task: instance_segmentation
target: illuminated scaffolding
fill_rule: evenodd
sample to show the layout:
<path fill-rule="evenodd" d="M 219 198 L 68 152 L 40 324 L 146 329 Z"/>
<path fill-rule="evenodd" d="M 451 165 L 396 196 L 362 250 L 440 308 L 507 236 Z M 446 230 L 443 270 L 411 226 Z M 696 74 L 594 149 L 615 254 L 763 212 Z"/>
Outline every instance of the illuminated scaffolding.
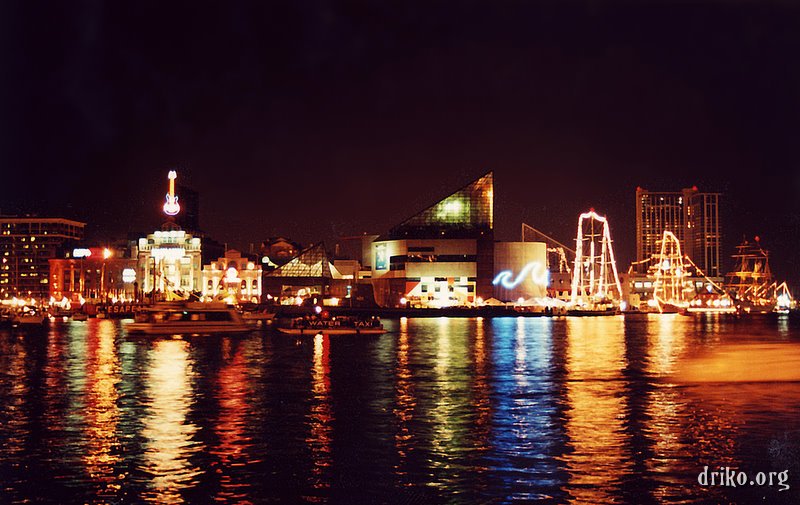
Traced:
<path fill-rule="evenodd" d="M 618 302 L 622 297 L 622 291 L 616 266 L 608 222 L 606 218 L 598 215 L 593 209 L 579 216 L 576 240 L 576 253 L 572 279 L 571 304 L 591 307 L 597 305 L 612 303 L 615 298 Z"/>

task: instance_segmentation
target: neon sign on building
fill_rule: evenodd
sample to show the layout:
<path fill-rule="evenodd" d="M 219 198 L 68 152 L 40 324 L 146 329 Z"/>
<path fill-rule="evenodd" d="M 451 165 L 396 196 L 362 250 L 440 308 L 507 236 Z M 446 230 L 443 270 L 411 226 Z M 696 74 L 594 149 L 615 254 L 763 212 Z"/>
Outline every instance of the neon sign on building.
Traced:
<path fill-rule="evenodd" d="M 175 180 L 177 176 L 175 169 L 168 172 L 169 186 L 169 191 L 166 195 L 166 202 L 164 203 L 163 212 L 169 216 L 174 216 L 178 214 L 180 210 L 180 206 L 178 202 L 178 197 L 175 193 Z"/>
<path fill-rule="evenodd" d="M 492 283 L 494 286 L 500 285 L 506 289 L 513 289 L 521 284 L 529 275 L 532 282 L 538 286 L 547 287 L 549 282 L 549 273 L 545 266 L 538 262 L 529 262 L 521 269 L 518 275 L 514 278 L 512 270 L 504 270 L 497 274 Z"/>

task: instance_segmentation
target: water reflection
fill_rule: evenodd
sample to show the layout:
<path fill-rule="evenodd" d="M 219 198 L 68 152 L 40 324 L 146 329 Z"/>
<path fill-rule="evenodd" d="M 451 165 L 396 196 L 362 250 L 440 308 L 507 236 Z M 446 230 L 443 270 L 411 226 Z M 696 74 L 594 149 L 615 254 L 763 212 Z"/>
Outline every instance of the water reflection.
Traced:
<path fill-rule="evenodd" d="M 407 319 L 386 322 L 392 332 L 376 338 L 314 337 L 296 339 L 269 333 L 181 340 L 129 339 L 113 321 L 54 324 L 48 334 L 0 333 L 0 483 L 4 501 L 47 503 L 313 502 L 332 503 L 507 503 L 511 502 L 590 503 L 745 502 L 757 491 L 700 488 L 695 480 L 703 465 L 725 465 L 754 471 L 797 470 L 800 393 L 798 320 L 773 318 L 745 320 L 644 315 L 637 317 L 567 318 Z M 783 498 L 775 489 L 760 489 L 758 498 L 771 504 Z M 763 383 L 756 379 L 781 373 L 786 380 Z"/>
<path fill-rule="evenodd" d="M 403 483 L 408 472 L 407 468 L 409 452 L 413 449 L 414 444 L 411 427 L 411 423 L 416 405 L 412 374 L 409 363 L 410 357 L 409 342 L 408 321 L 405 317 L 400 319 L 397 353 L 395 398 L 395 406 L 393 410 L 397 427 L 395 435 L 395 446 L 397 453 L 397 462 L 395 466 L 395 472 Z"/>
<path fill-rule="evenodd" d="M 493 319 L 494 346 L 492 357 L 493 370 L 492 381 L 495 387 L 495 397 L 492 444 L 494 469 L 501 475 L 504 494 L 513 500 L 538 500 L 547 499 L 559 494 L 560 474 L 558 461 L 554 457 L 562 452 L 563 435 L 558 424 L 561 410 L 554 382 L 555 375 L 552 320 L 543 318 L 519 318 Z"/>
<path fill-rule="evenodd" d="M 565 415 L 565 428 L 571 450 L 564 457 L 569 477 L 568 487 L 571 503 L 610 503 L 618 495 L 622 477 L 631 471 L 631 462 L 626 455 L 624 449 L 628 444 L 623 426 L 624 394 L 621 371 L 625 366 L 624 320 L 619 317 L 587 317 L 583 318 L 567 318 L 567 379 L 565 384 L 567 409 Z"/>
<path fill-rule="evenodd" d="M 229 337 L 224 337 L 221 343 L 222 365 L 217 375 L 216 393 L 219 409 L 214 428 L 219 443 L 208 450 L 218 458 L 217 471 L 219 475 L 219 491 L 215 497 L 215 501 L 240 503 L 247 499 L 252 484 L 248 475 L 242 472 L 249 465 L 258 463 L 260 458 L 251 456 L 252 439 L 248 434 L 249 415 L 251 411 L 251 382 L 248 372 L 248 364 L 243 344 Z"/>
<path fill-rule="evenodd" d="M 491 426 L 493 410 L 491 403 L 492 391 L 489 374 L 490 369 L 486 339 L 485 322 L 482 318 L 478 318 L 475 325 L 473 348 L 474 375 L 472 387 L 472 399 L 471 403 L 475 411 L 474 428 L 474 448 L 481 455 L 490 450 L 491 438 Z M 488 469 L 480 468 L 480 473 L 482 474 Z"/>
<path fill-rule="evenodd" d="M 149 490 L 143 496 L 149 501 L 157 503 L 181 503 L 185 502 L 181 491 L 192 486 L 201 472 L 190 459 L 202 449 L 194 439 L 198 427 L 187 420 L 193 396 L 190 380 L 193 373 L 188 351 L 189 343 L 182 340 L 155 340 L 150 350 L 146 394 L 148 401 L 142 432 L 144 439 L 144 470 L 150 475 Z"/>
<path fill-rule="evenodd" d="M 119 361 L 115 341 L 116 333 L 114 324 L 107 320 L 93 320 L 86 341 L 86 348 L 88 357 L 86 371 L 85 417 L 84 434 L 87 444 L 84 454 L 85 467 L 90 477 L 102 487 L 97 496 L 103 500 L 113 499 L 120 486 L 116 481 L 115 465 L 120 461 L 118 451 L 117 424 L 119 417 L 117 383 L 119 379 Z"/>
<path fill-rule="evenodd" d="M 1 469 L 4 476 L 3 480 L 7 482 L 5 488 L 10 484 L 24 480 L 23 470 L 18 463 L 25 455 L 25 446 L 27 430 L 30 420 L 27 414 L 26 402 L 30 401 L 31 388 L 27 378 L 26 363 L 28 359 L 28 350 L 24 341 L 9 333 L 0 335 L 0 373 L 3 377 L 0 392 L 2 399 L 0 411 L 0 459 L 2 463 Z M 10 499 L 16 495 L 19 500 L 25 497 L 13 492 L 14 487 L 1 491 L 8 494 Z"/>
<path fill-rule="evenodd" d="M 331 449 L 332 424 L 333 418 L 330 396 L 331 391 L 330 368 L 330 335 L 317 334 L 314 338 L 314 344 L 312 374 L 312 389 L 311 410 L 308 418 L 309 430 L 309 435 L 306 442 L 311 449 L 313 465 L 312 470 L 312 487 L 317 490 L 324 490 L 330 488 L 330 468 L 332 460 Z"/>

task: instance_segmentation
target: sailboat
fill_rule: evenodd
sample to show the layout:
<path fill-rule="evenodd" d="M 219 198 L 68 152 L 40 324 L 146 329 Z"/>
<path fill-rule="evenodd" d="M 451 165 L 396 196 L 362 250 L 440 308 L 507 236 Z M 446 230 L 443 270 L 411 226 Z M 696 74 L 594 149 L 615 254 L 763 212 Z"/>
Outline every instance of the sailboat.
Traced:
<path fill-rule="evenodd" d="M 771 313 L 777 304 L 775 285 L 769 263 L 769 253 L 761 247 L 759 237 L 755 237 L 755 241 L 751 242 L 745 239 L 740 245 L 736 246 L 736 252 L 732 257 L 736 263 L 736 269 L 725 276 L 725 289 L 735 300 L 741 311 L 748 313 Z"/>

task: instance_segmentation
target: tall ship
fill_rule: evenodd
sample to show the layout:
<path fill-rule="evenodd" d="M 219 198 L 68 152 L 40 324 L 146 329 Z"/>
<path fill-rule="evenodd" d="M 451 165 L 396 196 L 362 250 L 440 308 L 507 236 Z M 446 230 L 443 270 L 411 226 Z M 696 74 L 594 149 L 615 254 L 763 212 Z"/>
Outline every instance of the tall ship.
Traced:
<path fill-rule="evenodd" d="M 736 247 L 736 253 L 732 255 L 735 263 L 735 270 L 725 275 L 725 289 L 735 301 L 741 312 L 749 313 L 769 313 L 775 310 L 777 302 L 777 287 L 769 263 L 769 253 L 761 247 L 759 237 L 755 237 L 753 243 L 746 239 Z"/>
<path fill-rule="evenodd" d="M 639 263 L 648 265 L 647 278 L 653 285 L 653 296 L 643 310 L 647 312 L 692 314 L 697 313 L 709 313 L 730 314 L 736 311 L 733 301 L 724 289 L 707 276 L 688 256 L 682 253 L 680 242 L 676 235 L 669 230 L 665 230 L 660 241 L 660 252 Z"/>

